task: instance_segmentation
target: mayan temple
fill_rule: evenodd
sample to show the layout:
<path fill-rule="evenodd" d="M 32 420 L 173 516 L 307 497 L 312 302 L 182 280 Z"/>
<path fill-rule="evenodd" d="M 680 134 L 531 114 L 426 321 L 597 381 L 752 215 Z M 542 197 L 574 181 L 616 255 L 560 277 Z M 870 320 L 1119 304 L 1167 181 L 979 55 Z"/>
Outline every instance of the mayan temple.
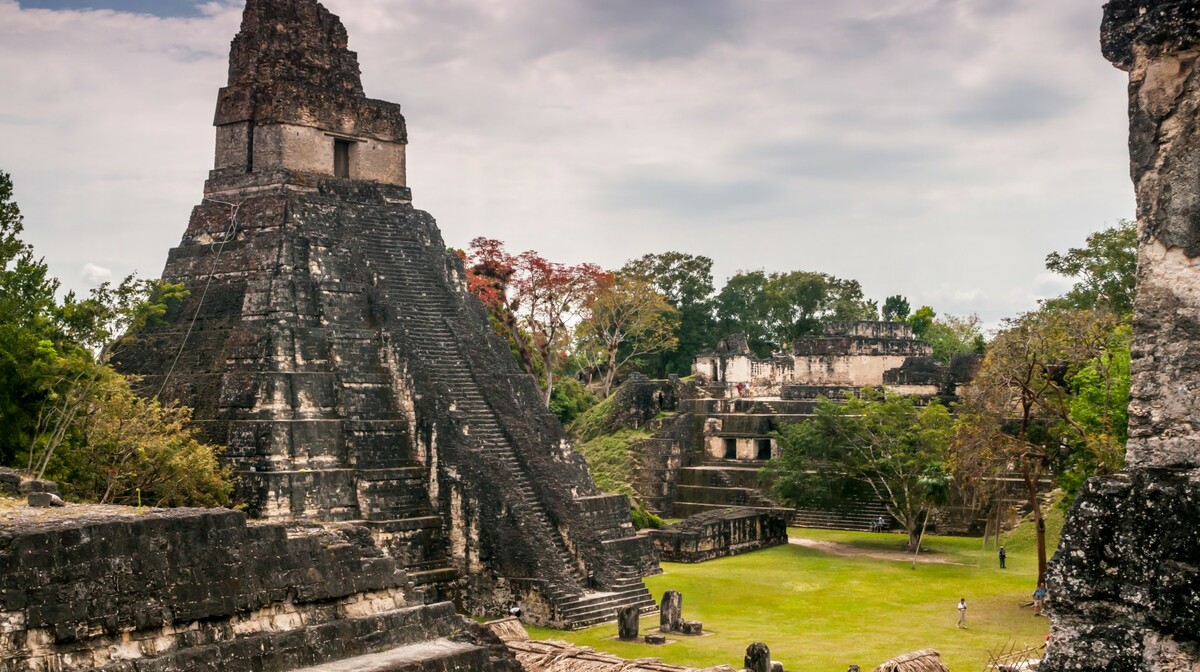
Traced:
<path fill-rule="evenodd" d="M 1129 73 L 1131 170 L 1138 201 L 1139 251 L 1134 327 L 1130 428 L 1125 470 L 1118 475 L 1090 480 L 1074 505 L 1051 569 L 1048 584 L 1053 625 L 1048 653 L 1040 669 L 1046 672 L 1077 670 L 1113 672 L 1195 672 L 1200 666 L 1200 437 L 1196 396 L 1200 381 L 1200 164 L 1195 160 L 1200 147 L 1200 6 L 1175 0 L 1115 0 L 1106 4 L 1101 41 L 1105 57 Z"/>
<path fill-rule="evenodd" d="M 572 628 L 613 619 L 620 606 L 654 607 L 640 577 L 658 569 L 650 542 L 634 534 L 626 498 L 599 493 L 583 459 L 573 451 L 556 419 L 543 407 L 534 380 L 519 370 L 506 344 L 493 334 L 482 306 L 466 291 L 462 261 L 448 252 L 431 215 L 413 208 L 406 182 L 406 124 L 399 105 L 366 98 L 345 27 L 316 0 L 249 0 L 231 52 L 228 84 L 218 96 L 216 162 L 180 243 L 168 256 L 163 279 L 187 285 L 191 296 L 170 313 L 167 325 L 148 329 L 127 341 L 118 357 L 122 370 L 143 376 L 144 390 L 190 406 L 206 440 L 226 447 L 250 515 L 268 520 L 320 522 L 330 528 L 366 528 L 377 547 L 396 561 L 423 600 L 453 599 L 471 613 L 498 613 L 520 600 L 528 619 Z"/>

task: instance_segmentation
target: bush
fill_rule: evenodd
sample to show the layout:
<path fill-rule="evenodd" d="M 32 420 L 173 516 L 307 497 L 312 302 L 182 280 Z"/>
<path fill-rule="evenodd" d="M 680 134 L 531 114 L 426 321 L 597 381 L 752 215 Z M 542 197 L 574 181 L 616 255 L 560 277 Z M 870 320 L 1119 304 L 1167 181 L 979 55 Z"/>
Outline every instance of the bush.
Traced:
<path fill-rule="evenodd" d="M 73 499 L 107 504 L 160 506 L 221 506 L 229 504 L 232 487 L 230 467 L 219 465 L 219 448 L 200 442 L 188 424 L 191 412 L 186 408 L 172 405 L 164 406 L 158 400 L 139 397 L 130 389 L 128 378 L 109 372 L 94 393 L 79 424 L 80 440 L 62 444 L 51 460 L 50 475 L 63 484 L 66 495 Z"/>

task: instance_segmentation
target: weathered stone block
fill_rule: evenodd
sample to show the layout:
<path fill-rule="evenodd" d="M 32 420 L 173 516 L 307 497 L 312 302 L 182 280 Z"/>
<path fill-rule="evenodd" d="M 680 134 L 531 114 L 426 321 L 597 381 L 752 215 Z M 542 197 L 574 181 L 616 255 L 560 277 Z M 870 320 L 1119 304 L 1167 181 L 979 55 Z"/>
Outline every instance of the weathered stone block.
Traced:
<path fill-rule="evenodd" d="M 660 605 L 660 630 L 664 632 L 674 632 L 678 630 L 682 622 L 682 595 L 677 591 L 671 590 L 664 593 Z"/>
<path fill-rule="evenodd" d="M 644 643 L 652 645 L 664 645 L 667 643 L 667 639 L 664 635 L 658 634 L 648 634 L 644 636 Z"/>
<path fill-rule="evenodd" d="M 42 508 L 61 507 L 65 506 L 65 502 L 57 495 L 47 492 L 30 492 L 27 497 L 28 505 L 35 508 Z"/>
<path fill-rule="evenodd" d="M 618 635 L 619 639 L 626 641 L 633 641 L 638 638 L 639 630 L 640 608 L 635 605 L 620 608 L 617 613 Z"/>
<path fill-rule="evenodd" d="M 772 663 L 769 648 L 765 643 L 753 643 L 747 648 L 744 660 L 744 668 L 749 672 L 772 672 Z"/>
<path fill-rule="evenodd" d="M 696 621 L 682 621 L 679 630 L 680 634 L 695 636 L 703 635 L 703 627 L 702 622 Z"/>

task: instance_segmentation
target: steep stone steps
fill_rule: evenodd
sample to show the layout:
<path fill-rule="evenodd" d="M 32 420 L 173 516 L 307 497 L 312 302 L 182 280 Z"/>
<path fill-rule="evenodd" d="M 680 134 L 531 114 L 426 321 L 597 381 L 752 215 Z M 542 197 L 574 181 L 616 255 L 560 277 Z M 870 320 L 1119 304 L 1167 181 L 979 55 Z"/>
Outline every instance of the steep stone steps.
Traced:
<path fill-rule="evenodd" d="M 448 321 L 461 311 L 440 278 L 432 277 L 433 266 L 427 263 L 425 246 L 400 229 L 385 222 L 375 222 L 364 234 L 368 252 L 366 260 L 377 279 L 377 287 L 387 299 L 386 305 L 396 307 L 390 318 L 398 322 L 406 335 L 406 344 L 422 358 L 422 363 L 435 382 L 446 389 L 453 402 L 453 411 L 463 419 L 464 431 L 490 463 L 504 472 L 507 491 L 513 494 L 513 510 L 522 512 L 521 523 L 533 537 L 548 541 L 552 555 L 561 563 L 562 577 L 548 587 L 559 620 L 570 628 L 613 620 L 617 609 L 628 604 L 653 605 L 653 599 L 644 588 L 605 593 L 590 591 L 574 557 L 555 527 L 528 477 L 514 448 L 484 395 Z"/>

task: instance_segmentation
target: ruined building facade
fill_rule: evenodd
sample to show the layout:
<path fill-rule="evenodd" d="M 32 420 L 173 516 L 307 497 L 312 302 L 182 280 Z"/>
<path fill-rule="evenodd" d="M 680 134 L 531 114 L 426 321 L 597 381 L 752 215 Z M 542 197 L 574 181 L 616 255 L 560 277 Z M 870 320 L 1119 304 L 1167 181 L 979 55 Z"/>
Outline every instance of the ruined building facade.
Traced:
<path fill-rule="evenodd" d="M 367 528 L 376 544 L 401 567 L 427 599 L 454 597 L 473 612 L 502 611 L 521 598 L 531 619 L 574 626 L 612 619 L 618 606 L 654 606 L 639 577 L 658 568 L 652 546 L 633 532 L 626 498 L 601 494 L 555 418 L 544 408 L 533 380 L 519 370 L 506 345 L 493 335 L 481 305 L 466 291 L 462 262 L 448 252 L 431 215 L 413 208 L 406 182 L 406 124 L 398 105 L 366 98 L 342 22 L 314 0 L 248 0 L 241 31 L 232 44 L 228 85 L 220 91 L 216 115 L 216 163 L 179 246 L 169 253 L 163 279 L 187 285 L 191 296 L 168 315 L 168 324 L 148 328 L 126 340 L 117 357 L 124 371 L 141 375 L 146 391 L 189 405 L 206 440 L 223 446 L 238 478 L 238 495 L 255 517 Z"/>
<path fill-rule="evenodd" d="M 1200 668 L 1200 425 L 1196 392 L 1200 389 L 1200 163 L 1195 159 L 1200 149 L 1200 7 L 1195 2 L 1175 0 L 1114 0 L 1105 6 L 1102 34 L 1103 55 L 1129 74 L 1131 171 L 1138 202 L 1139 242 L 1138 290 L 1135 305 L 1130 430 L 1125 470 L 1118 475 L 1090 480 L 1073 507 L 1049 576 L 1050 606 L 1054 623 L 1043 671 L 1080 670 L 1114 672 L 1191 672 Z"/>
<path fill-rule="evenodd" d="M 768 358 L 759 358 L 752 352 L 744 335 L 734 335 L 722 340 L 715 350 L 698 354 L 693 369 L 711 384 L 750 391 L 747 396 L 802 399 L 820 396 L 838 396 L 848 390 L 885 386 L 901 394 L 931 396 L 953 393 L 953 377 L 949 368 L 932 357 L 932 347 L 915 337 L 909 325 L 895 322 L 857 321 L 827 323 L 820 335 L 805 336 L 795 340 L 787 352 L 773 354 Z"/>

